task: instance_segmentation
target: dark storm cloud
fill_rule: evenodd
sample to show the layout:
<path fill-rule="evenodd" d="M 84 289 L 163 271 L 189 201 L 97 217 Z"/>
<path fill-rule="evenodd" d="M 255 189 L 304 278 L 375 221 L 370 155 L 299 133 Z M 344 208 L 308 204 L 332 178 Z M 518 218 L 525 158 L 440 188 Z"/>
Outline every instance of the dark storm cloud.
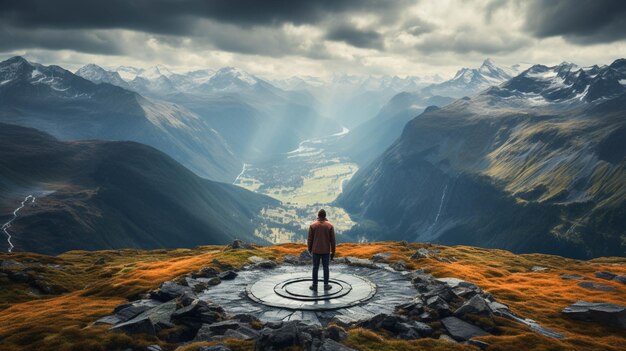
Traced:
<path fill-rule="evenodd" d="M 578 1 L 558 0 L 536 0 L 529 4 L 526 17 L 526 29 L 537 37 L 542 38 L 556 36 L 561 36 L 572 42 L 582 44 L 614 42 L 626 38 L 626 1 L 618 0 L 582 0 Z"/>
<path fill-rule="evenodd" d="M 369 30 L 361 30 L 343 25 L 330 29 L 326 35 L 326 39 L 336 41 L 341 41 L 356 47 L 363 48 L 370 48 L 382 50 L 383 48 L 383 38 L 379 33 Z"/>
<path fill-rule="evenodd" d="M 0 4 L 0 21 L 4 29 L 0 33 L 0 49 L 29 49 L 34 48 L 57 49 L 72 49 L 80 52 L 117 54 L 125 44 L 106 43 L 86 33 L 90 31 L 106 29 L 124 29 L 167 37 L 188 37 L 201 44 L 210 43 L 218 49 L 242 53 L 255 53 L 279 56 L 294 53 L 290 46 L 274 43 L 266 47 L 237 35 L 242 39 L 238 42 L 230 42 L 224 38 L 231 36 L 214 31 L 203 30 L 208 22 L 231 26 L 250 32 L 269 29 L 279 32 L 282 25 L 286 23 L 324 26 L 324 20 L 333 17 L 339 18 L 351 14 L 375 14 L 382 22 L 394 20 L 406 1 L 391 2 L 372 0 L 353 1 L 349 0 L 320 0 L 316 1 L 270 0 L 123 0 L 96 1 L 92 0 L 2 0 Z M 382 41 L 378 33 L 340 30 L 334 33 L 334 37 L 356 46 L 381 47 Z M 69 39 L 64 42 L 55 34 L 47 34 L 44 30 L 66 31 Z M 269 40 L 278 41 L 282 34 L 273 34 Z M 318 52 L 313 56 L 324 56 Z"/>
<path fill-rule="evenodd" d="M 0 24 L 0 52 L 4 52 L 19 49 L 26 47 L 33 47 L 51 50 L 56 50 L 69 48 L 81 52 L 86 52 L 100 54 L 120 54 L 124 52 L 118 41 L 109 34 L 92 31 L 50 30 L 26 30 L 8 27 Z"/>
<path fill-rule="evenodd" d="M 157 33 L 180 34 L 187 33 L 193 20 L 202 18 L 227 23 L 247 26 L 254 25 L 273 25 L 285 23 L 304 24 L 316 23 L 327 16 L 351 12 L 377 13 L 384 17 L 400 8 L 403 2 L 399 1 L 390 2 L 373 0 L 319 0 L 315 1 L 279 0 L 211 0 L 207 1 L 199 0 L 112 0 L 108 1 L 70 0 L 3 0 L 0 6 L 0 18 L 3 22 L 26 28 L 38 27 L 61 28 L 124 28 Z"/>

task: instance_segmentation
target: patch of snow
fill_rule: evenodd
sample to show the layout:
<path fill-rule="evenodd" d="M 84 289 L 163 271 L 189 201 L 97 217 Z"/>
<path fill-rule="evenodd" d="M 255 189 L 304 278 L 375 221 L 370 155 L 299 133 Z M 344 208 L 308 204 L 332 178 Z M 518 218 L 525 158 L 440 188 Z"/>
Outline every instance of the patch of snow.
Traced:
<path fill-rule="evenodd" d="M 587 85 L 582 93 L 579 94 L 574 97 L 574 99 L 579 99 L 577 100 L 583 101 L 583 100 L 586 96 L 588 92 L 590 85 Z"/>
<path fill-rule="evenodd" d="M 617 82 L 619 82 L 619 84 L 626 86 L 626 79 L 621 79 Z"/>
<path fill-rule="evenodd" d="M 5 80 L 1 82 L 0 81 L 0 85 L 3 85 L 13 80 L 11 79 L 7 79 L 9 80 Z"/>
<path fill-rule="evenodd" d="M 31 78 L 34 78 L 41 75 L 43 74 L 37 69 L 34 69 L 31 73 Z"/>

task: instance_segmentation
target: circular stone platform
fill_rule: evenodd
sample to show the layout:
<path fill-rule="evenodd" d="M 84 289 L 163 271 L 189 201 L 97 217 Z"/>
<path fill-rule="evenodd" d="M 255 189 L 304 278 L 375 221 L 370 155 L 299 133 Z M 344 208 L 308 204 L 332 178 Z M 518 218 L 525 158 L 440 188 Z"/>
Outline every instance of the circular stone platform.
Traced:
<path fill-rule="evenodd" d="M 279 307 L 294 310 L 333 310 L 357 305 L 370 299 L 376 292 L 376 285 L 367 279 L 357 275 L 343 273 L 333 274 L 329 282 L 332 288 L 326 291 L 322 289 L 324 283 L 319 283 L 319 291 L 312 291 L 309 287 L 312 283 L 311 272 L 305 273 L 295 272 L 269 276 L 246 287 L 246 293 L 250 299 L 261 304 L 274 307 Z"/>
<path fill-rule="evenodd" d="M 341 263 L 331 263 L 330 277 L 333 287 L 329 292 L 323 291 L 321 280 L 317 294 L 309 289 L 312 266 L 300 266 L 283 264 L 273 269 L 262 269 L 252 268 L 239 271 L 237 277 L 232 280 L 225 280 L 220 284 L 210 287 L 198 296 L 201 298 L 212 301 L 223 307 L 225 311 L 233 315 L 242 314 L 251 314 L 263 321 L 281 321 L 302 320 L 311 324 L 325 324 L 335 318 L 348 322 L 372 317 L 381 313 L 392 314 L 396 305 L 411 301 L 418 292 L 410 281 L 409 272 L 397 272 L 385 264 L 378 264 L 379 268 L 351 266 Z M 324 275 L 320 272 L 320 279 Z M 198 278 L 203 281 L 208 279 Z"/>

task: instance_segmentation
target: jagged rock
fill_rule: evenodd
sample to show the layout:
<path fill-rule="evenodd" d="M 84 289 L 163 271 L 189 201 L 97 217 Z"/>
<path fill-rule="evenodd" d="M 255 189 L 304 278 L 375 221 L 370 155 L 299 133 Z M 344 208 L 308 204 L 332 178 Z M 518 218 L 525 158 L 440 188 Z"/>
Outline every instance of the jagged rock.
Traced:
<path fill-rule="evenodd" d="M 474 337 L 479 336 L 484 336 L 489 334 L 480 328 L 466 322 L 455 317 L 446 317 L 440 320 L 448 332 L 455 340 L 460 341 L 466 341 Z"/>
<path fill-rule="evenodd" d="M 423 312 L 417 315 L 417 317 L 420 321 L 427 322 L 431 322 L 436 320 L 438 316 L 437 315 L 436 313 L 437 312 L 424 310 Z"/>
<path fill-rule="evenodd" d="M 444 284 L 439 283 L 439 284 L 426 285 L 425 287 L 418 287 L 418 290 L 422 290 L 422 297 L 428 299 L 435 296 L 439 297 L 445 301 L 448 302 L 452 301 L 456 296 L 450 287 Z"/>
<path fill-rule="evenodd" d="M 162 303 L 155 300 L 146 299 L 148 300 L 140 300 L 118 306 L 114 309 L 114 313 L 121 323 L 122 322 L 127 321 L 144 312 L 161 304 Z"/>
<path fill-rule="evenodd" d="M 231 270 L 226 271 L 222 272 L 219 274 L 219 278 L 222 280 L 232 280 L 236 278 L 238 274 L 235 272 Z"/>
<path fill-rule="evenodd" d="M 221 279 L 218 277 L 213 277 L 208 280 L 207 283 L 209 286 L 213 286 L 217 285 L 221 283 Z"/>
<path fill-rule="evenodd" d="M 410 258 L 413 260 L 417 259 L 428 258 L 430 257 L 430 253 L 428 249 L 423 248 L 419 248 Z"/>
<path fill-rule="evenodd" d="M 499 311 L 509 311 L 509 310 L 508 306 L 505 305 L 496 301 L 486 300 L 489 308 L 493 314 Z"/>
<path fill-rule="evenodd" d="M 319 351 L 357 351 L 355 350 L 337 342 L 337 341 L 330 339 L 325 339 L 322 344 L 318 350 Z"/>
<path fill-rule="evenodd" d="M 106 263 L 106 261 L 104 257 L 99 258 L 96 262 L 95 260 L 94 265 L 102 265 Z"/>
<path fill-rule="evenodd" d="M 371 261 L 378 263 L 381 262 L 387 262 L 390 257 L 391 257 L 391 253 L 384 252 L 382 253 L 377 253 L 372 256 Z"/>
<path fill-rule="evenodd" d="M 406 262 L 403 260 L 398 260 L 398 261 L 391 263 L 390 266 L 393 269 L 397 271 L 406 271 L 407 269 Z"/>
<path fill-rule="evenodd" d="M 231 349 L 225 345 L 223 344 L 217 344 L 219 345 L 208 346 L 204 346 L 199 348 L 198 351 L 231 351 Z"/>
<path fill-rule="evenodd" d="M 111 316 L 106 316 L 99 319 L 94 322 L 94 324 L 105 324 L 114 325 L 121 322 L 121 321 L 118 317 L 114 315 L 109 315 Z"/>
<path fill-rule="evenodd" d="M 161 322 L 169 322 L 172 315 L 176 309 L 176 301 L 169 301 L 146 311 L 127 321 L 114 325 L 110 330 L 123 331 L 131 334 L 138 333 L 143 333 L 153 335 L 157 333 L 155 326 Z"/>
<path fill-rule="evenodd" d="M 277 263 L 271 260 L 267 259 L 257 256 L 252 256 L 248 258 L 248 261 L 254 265 L 255 267 L 264 268 L 275 268 L 277 265 Z"/>
<path fill-rule="evenodd" d="M 458 297 L 464 299 L 469 299 L 477 295 L 476 291 L 469 288 L 458 286 L 453 288 L 452 287 L 452 292 Z"/>
<path fill-rule="evenodd" d="M 281 327 L 282 327 L 283 323 L 282 321 L 269 321 L 265 323 L 264 326 L 271 329 L 277 329 Z"/>
<path fill-rule="evenodd" d="M 187 292 L 192 293 L 192 288 L 181 285 L 173 281 L 166 281 L 161 284 L 159 288 L 155 291 L 150 292 L 150 298 L 160 301 L 166 302 L 176 298 L 182 295 Z"/>
<path fill-rule="evenodd" d="M 417 297 L 412 300 L 408 302 L 395 306 L 395 311 L 397 312 L 404 311 L 408 314 L 417 316 L 423 312 L 423 301 L 418 297 Z"/>
<path fill-rule="evenodd" d="M 426 305 L 432 309 L 438 312 L 439 315 L 444 316 L 448 314 L 449 314 L 449 306 L 446 301 L 439 296 L 432 296 L 426 300 Z"/>
<path fill-rule="evenodd" d="M 196 279 L 199 278 L 208 278 L 217 277 L 219 273 L 215 268 L 211 267 L 204 267 L 196 272 L 192 273 L 192 278 Z"/>
<path fill-rule="evenodd" d="M 562 274 L 560 275 L 561 279 L 568 280 L 582 280 L 586 279 L 586 278 L 580 275 L 574 274 Z"/>
<path fill-rule="evenodd" d="M 226 320 L 218 322 L 212 323 L 207 326 L 209 330 L 218 335 L 223 335 L 227 330 L 232 329 L 238 329 L 242 324 L 241 322 L 234 320 Z"/>
<path fill-rule="evenodd" d="M 414 285 L 418 288 L 423 287 L 425 287 L 429 285 L 435 284 L 435 280 L 430 274 L 422 273 L 424 272 L 419 272 L 415 271 L 417 272 L 411 272 L 409 276 L 409 277 Z"/>
<path fill-rule="evenodd" d="M 260 332 L 256 330 L 244 325 L 240 325 L 235 331 L 242 335 L 244 335 L 244 340 L 255 340 L 259 338 L 260 336 Z M 225 334 L 223 335 L 228 336 L 228 333 L 232 330 L 227 330 Z"/>
<path fill-rule="evenodd" d="M 255 316 L 251 314 L 238 314 L 234 316 L 233 315 L 233 319 L 243 323 L 252 323 L 254 322 L 257 323 L 261 321 Z"/>
<path fill-rule="evenodd" d="M 357 326 L 373 330 L 377 330 L 384 329 L 389 331 L 401 338 L 406 339 L 414 339 L 431 335 L 433 331 L 431 327 L 421 322 L 410 320 L 403 316 L 382 314 L 378 314 L 370 319 L 358 322 Z"/>
<path fill-rule="evenodd" d="M 449 277 L 447 278 L 437 278 L 436 280 L 439 282 L 444 283 L 449 287 L 452 289 L 459 288 L 464 288 L 469 289 L 478 293 L 482 293 L 482 289 L 473 283 L 469 282 L 466 281 L 458 278 Z"/>
<path fill-rule="evenodd" d="M 209 288 L 209 284 L 205 282 L 199 282 L 192 287 L 194 293 L 200 293 L 208 289 Z"/>
<path fill-rule="evenodd" d="M 469 345 L 475 346 L 483 350 L 487 349 L 489 347 L 489 343 L 483 341 L 477 340 L 468 340 L 467 343 Z"/>
<path fill-rule="evenodd" d="M 565 308 L 562 313 L 569 318 L 595 322 L 606 325 L 621 328 L 626 328 L 626 306 L 609 303 L 594 303 L 583 301 L 581 300 Z"/>
<path fill-rule="evenodd" d="M 330 322 L 333 323 L 337 324 L 337 325 L 345 328 L 350 326 L 355 320 L 347 316 L 339 314 L 337 314 L 332 318 Z"/>
<path fill-rule="evenodd" d="M 613 280 L 619 282 L 623 284 L 626 284 L 626 275 L 619 275 L 621 276 L 617 276 L 613 278 Z"/>
<path fill-rule="evenodd" d="M 226 338 L 231 338 L 241 340 L 248 340 L 253 339 L 253 338 L 239 331 L 239 330 L 230 329 L 226 331 L 223 336 Z"/>
<path fill-rule="evenodd" d="M 347 264 L 352 266 L 369 268 L 374 269 L 380 268 L 380 267 L 370 260 L 353 257 L 346 257 L 345 259 Z"/>
<path fill-rule="evenodd" d="M 302 251 L 299 257 L 299 261 L 302 263 L 307 263 L 311 261 L 312 261 L 312 256 L 308 250 L 303 250 L 305 251 Z"/>
<path fill-rule="evenodd" d="M 347 337 L 347 333 L 344 328 L 341 327 L 336 325 L 332 325 L 328 327 L 327 326 L 326 331 L 327 337 L 335 341 L 340 342 L 346 338 Z"/>
<path fill-rule="evenodd" d="M 478 295 L 474 295 L 471 299 L 467 300 L 467 301 L 453 313 L 458 316 L 462 316 L 468 313 L 473 314 L 489 314 L 490 310 L 488 306 L 486 301 Z"/>
<path fill-rule="evenodd" d="M 593 290 L 601 291 L 610 292 L 617 290 L 614 287 L 589 281 L 585 281 L 578 284 L 581 288 L 582 287 L 586 289 Z"/>
<path fill-rule="evenodd" d="M 262 351 L 271 351 L 284 349 L 284 348 L 301 346 L 301 341 L 299 337 L 301 334 L 298 329 L 297 322 L 288 322 L 276 329 L 265 328 L 261 332 L 260 338 L 255 345 L 255 350 Z"/>
<path fill-rule="evenodd" d="M 194 341 L 212 341 L 214 336 L 218 335 L 217 334 L 209 328 L 209 324 L 203 324 L 198 330 L 193 340 Z"/>
<path fill-rule="evenodd" d="M 617 275 L 613 273 L 605 271 L 601 271 L 599 272 L 595 272 L 595 276 L 598 278 L 608 280 L 613 280 Z"/>
<path fill-rule="evenodd" d="M 290 264 L 297 265 L 301 264 L 299 257 L 291 255 L 285 255 L 283 258 L 283 262 L 286 263 Z"/>
<path fill-rule="evenodd" d="M 202 324 L 209 324 L 225 320 L 226 316 L 222 307 L 217 305 L 212 304 L 204 300 L 196 299 L 188 305 L 178 309 L 172 313 L 171 318 L 173 323 L 185 325 L 196 330 L 200 328 Z"/>
<path fill-rule="evenodd" d="M 228 249 L 235 250 L 249 249 L 253 249 L 253 246 L 249 244 L 246 244 L 244 241 L 237 239 L 232 243 L 228 245 Z"/>

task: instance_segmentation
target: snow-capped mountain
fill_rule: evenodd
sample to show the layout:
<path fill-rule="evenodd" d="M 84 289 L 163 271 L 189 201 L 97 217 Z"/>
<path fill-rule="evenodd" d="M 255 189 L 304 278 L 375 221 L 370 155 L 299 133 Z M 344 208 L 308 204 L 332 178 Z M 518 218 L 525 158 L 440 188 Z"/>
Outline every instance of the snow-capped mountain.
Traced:
<path fill-rule="evenodd" d="M 0 95 L 5 94 L 10 94 L 25 88 L 36 90 L 40 94 L 48 93 L 57 97 L 68 98 L 88 98 L 94 93 L 93 89 L 84 89 L 86 84 L 93 84 L 56 65 L 44 66 L 37 63 L 31 63 L 19 56 L 16 56 L 0 63 Z"/>
<path fill-rule="evenodd" d="M 491 59 L 486 59 L 479 68 L 463 68 L 458 71 L 453 78 L 447 81 L 431 85 L 423 89 L 422 93 L 426 94 L 456 97 L 470 96 L 475 94 L 492 86 L 498 85 L 506 81 L 519 73 L 518 69 L 521 69 L 521 64 L 506 68 L 500 67 L 494 63 Z"/>
<path fill-rule="evenodd" d="M 103 82 L 98 84 L 74 74 L 58 66 L 46 66 L 36 63 L 31 63 L 21 57 L 14 57 L 0 63 L 0 122 L 36 128 L 63 140 L 90 139 L 119 140 L 140 142 L 154 147 L 168 154 L 201 176 L 222 181 L 232 181 L 240 171 L 241 163 L 231 151 L 221 135 L 198 115 L 179 105 L 148 99 L 135 92 Z"/>
<path fill-rule="evenodd" d="M 292 76 L 292 77 L 281 79 L 273 79 L 268 82 L 279 88 L 285 90 L 303 90 L 313 88 L 318 88 L 323 86 L 327 84 L 325 80 L 319 77 L 309 76 Z"/>
<path fill-rule="evenodd" d="M 535 65 L 507 81 L 470 97 L 464 97 L 439 108 L 429 108 L 406 124 L 400 136 L 386 151 L 356 173 L 346 185 L 337 201 L 351 215 L 370 222 L 354 231 L 381 240 L 397 239 L 496 247 L 519 252 L 544 252 L 582 258 L 601 256 L 624 256 L 626 247 L 623 242 L 623 215 L 626 204 L 626 60 L 620 59 L 607 66 L 579 67 L 568 62 L 554 66 Z M 482 72 L 463 71 L 470 76 L 469 82 Z"/>
<path fill-rule="evenodd" d="M 535 65 L 503 84 L 488 91 L 489 95 L 501 97 L 503 101 L 516 105 L 523 104 L 541 105 L 554 104 L 568 104 L 594 101 L 609 98 L 626 92 L 626 59 L 615 60 L 611 65 L 580 67 L 572 63 L 564 62 L 558 65 L 550 67 L 542 65 Z"/>
<path fill-rule="evenodd" d="M 198 88 L 204 91 L 236 91 L 245 90 L 259 86 L 272 87 L 269 83 L 240 69 L 232 67 L 225 67 L 220 69 L 204 83 L 198 86 Z"/>
<path fill-rule="evenodd" d="M 130 88 L 129 84 L 124 80 L 123 80 L 118 72 L 110 71 L 106 70 L 98 65 L 92 64 L 87 64 L 75 72 L 75 74 L 91 81 L 98 84 L 101 83 L 107 83 L 125 88 Z"/>

